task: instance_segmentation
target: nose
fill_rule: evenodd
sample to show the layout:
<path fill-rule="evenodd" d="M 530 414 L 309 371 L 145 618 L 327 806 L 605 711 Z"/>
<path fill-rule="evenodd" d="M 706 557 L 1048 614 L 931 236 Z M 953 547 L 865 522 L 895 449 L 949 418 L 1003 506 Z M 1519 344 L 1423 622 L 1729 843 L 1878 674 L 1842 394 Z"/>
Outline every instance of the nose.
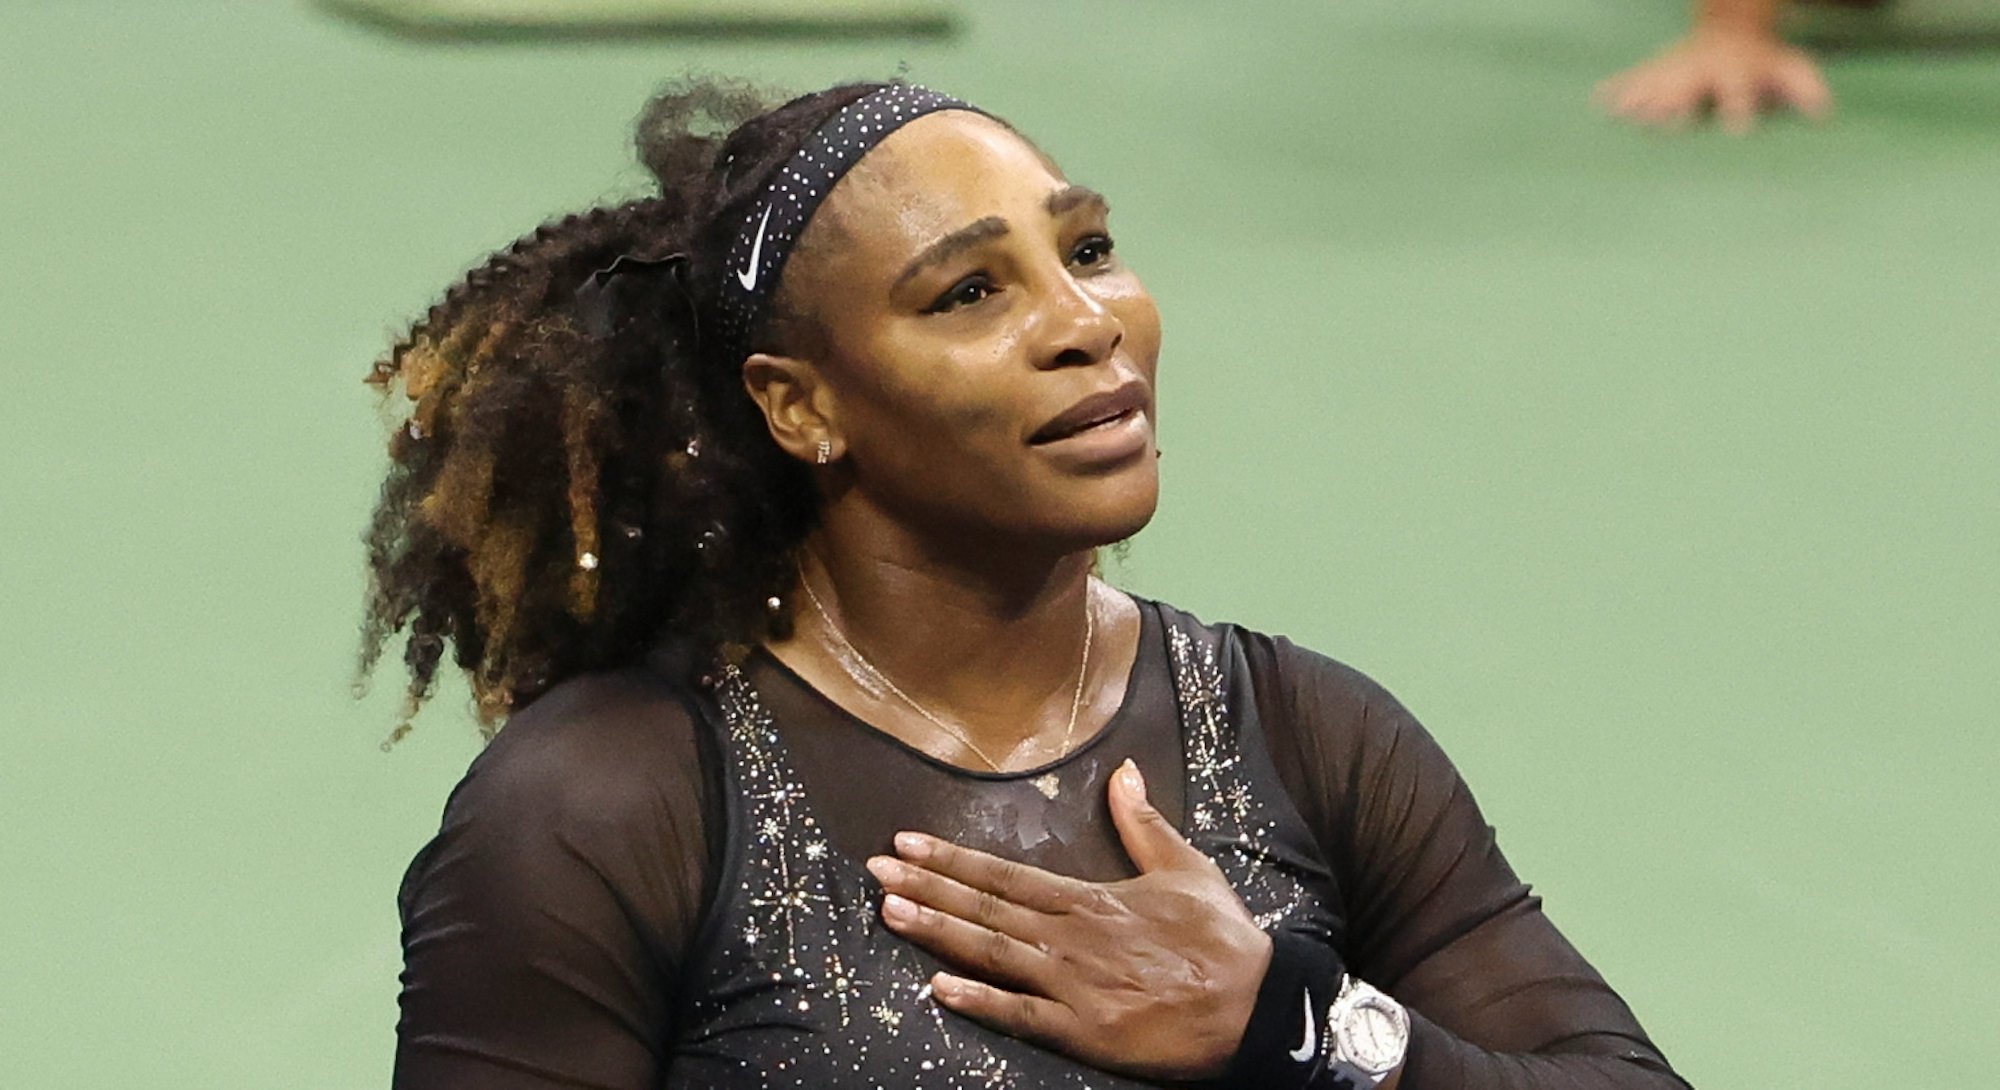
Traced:
<path fill-rule="evenodd" d="M 1065 269 L 1053 278 L 1040 308 L 1040 335 L 1036 357 L 1038 366 L 1043 369 L 1091 365 L 1109 358 L 1122 342 L 1124 329 L 1122 321 Z"/>

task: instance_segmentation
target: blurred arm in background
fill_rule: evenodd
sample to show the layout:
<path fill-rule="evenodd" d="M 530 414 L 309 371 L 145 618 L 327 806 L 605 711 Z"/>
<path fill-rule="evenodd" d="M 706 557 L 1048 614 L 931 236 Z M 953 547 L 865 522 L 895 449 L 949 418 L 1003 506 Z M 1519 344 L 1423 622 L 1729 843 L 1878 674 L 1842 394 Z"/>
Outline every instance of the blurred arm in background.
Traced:
<path fill-rule="evenodd" d="M 1787 8 L 1786 0 L 1697 0 L 1694 25 L 1688 34 L 1651 59 L 1604 81 L 1597 89 L 1598 104 L 1614 116 L 1643 125 L 1677 127 L 1701 116 L 1709 106 L 1727 131 L 1748 133 L 1762 110 L 1792 108 L 1816 120 L 1829 115 L 1833 97 L 1812 56 L 1786 43 L 1777 27 Z"/>

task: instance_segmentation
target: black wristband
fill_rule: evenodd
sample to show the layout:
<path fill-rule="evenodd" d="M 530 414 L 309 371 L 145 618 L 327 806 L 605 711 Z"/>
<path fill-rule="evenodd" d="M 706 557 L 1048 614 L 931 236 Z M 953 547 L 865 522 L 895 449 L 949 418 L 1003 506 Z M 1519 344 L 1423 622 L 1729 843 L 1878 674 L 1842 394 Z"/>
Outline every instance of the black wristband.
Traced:
<path fill-rule="evenodd" d="M 1344 966 L 1325 938 L 1292 930 L 1273 932 L 1271 959 L 1240 1045 L 1218 1086 L 1262 1090 L 1302 1090 L 1324 1066 L 1327 1053 L 1326 1028 L 1319 1023 L 1338 992 Z"/>

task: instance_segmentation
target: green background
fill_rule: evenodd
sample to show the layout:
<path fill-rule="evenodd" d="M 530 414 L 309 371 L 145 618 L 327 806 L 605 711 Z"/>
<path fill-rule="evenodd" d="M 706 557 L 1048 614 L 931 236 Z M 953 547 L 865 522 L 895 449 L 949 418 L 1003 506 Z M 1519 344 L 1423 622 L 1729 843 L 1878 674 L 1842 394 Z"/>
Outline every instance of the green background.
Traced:
<path fill-rule="evenodd" d="M 392 755 L 376 748 L 394 722 L 395 673 L 359 703 L 347 691 L 363 580 L 358 535 L 382 469 L 385 427 L 360 380 L 374 356 L 464 267 L 552 213 L 635 191 L 626 126 L 654 83 L 691 65 L 807 86 L 907 71 L 1006 114 L 1116 204 L 1121 246 L 1162 302 L 1165 503 L 1120 578 L 1205 615 L 1283 632 L 1372 673 L 1418 712 L 1464 769 L 1518 868 L 1695 1084 L 1707 1088 L 1842 1085 L 1989 1087 L 2000 1064 L 2000 802 L 2000 104 L 2000 59 L 1849 56 L 1830 66 L 1843 114 L 1832 127 L 1657 138 L 1602 122 L 1585 105 L 1592 81 L 1654 48 L 1678 23 L 1675 7 L 1608 0 L 1008 1 L 977 5 L 956 40 L 420 46 L 335 21 L 295 2 L 14 0 L 0 14 L 0 900 L 0 1087 L 381 1087 L 393 1049 L 397 880 L 478 742 L 455 689 Z"/>

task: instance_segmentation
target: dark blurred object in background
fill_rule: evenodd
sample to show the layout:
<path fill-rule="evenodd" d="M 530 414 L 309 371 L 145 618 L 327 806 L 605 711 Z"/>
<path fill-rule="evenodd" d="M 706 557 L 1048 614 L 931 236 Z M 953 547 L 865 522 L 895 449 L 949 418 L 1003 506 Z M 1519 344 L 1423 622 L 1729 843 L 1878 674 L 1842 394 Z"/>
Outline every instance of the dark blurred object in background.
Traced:
<path fill-rule="evenodd" d="M 950 34 L 956 26 L 955 11 L 946 0 L 318 0 L 320 6 L 350 19 L 403 36 L 437 40 L 543 40 L 569 38 L 808 36 L 815 38 Z"/>

